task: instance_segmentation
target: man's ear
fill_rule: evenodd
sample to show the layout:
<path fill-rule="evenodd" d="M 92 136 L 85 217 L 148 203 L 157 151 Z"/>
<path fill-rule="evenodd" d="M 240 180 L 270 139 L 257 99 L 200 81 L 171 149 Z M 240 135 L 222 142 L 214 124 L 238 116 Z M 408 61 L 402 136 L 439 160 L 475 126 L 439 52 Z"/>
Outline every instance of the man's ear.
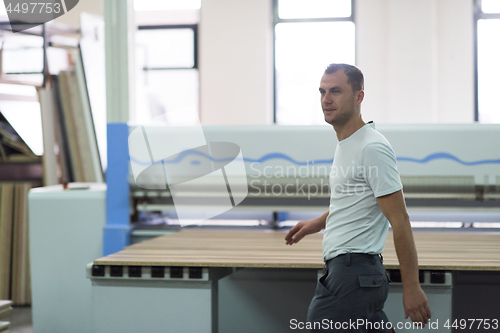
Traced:
<path fill-rule="evenodd" d="M 356 99 L 357 104 L 361 104 L 362 100 L 363 102 L 364 96 L 364 92 L 365 91 L 361 90 L 357 92 L 357 101 Z"/>

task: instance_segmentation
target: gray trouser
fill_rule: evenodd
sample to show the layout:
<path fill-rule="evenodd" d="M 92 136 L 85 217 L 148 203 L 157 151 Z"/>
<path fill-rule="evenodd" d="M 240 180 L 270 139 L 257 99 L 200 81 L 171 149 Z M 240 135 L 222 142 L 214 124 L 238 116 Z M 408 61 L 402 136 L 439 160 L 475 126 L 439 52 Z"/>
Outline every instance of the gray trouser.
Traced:
<path fill-rule="evenodd" d="M 388 295 L 388 279 L 386 271 L 382 263 L 382 258 L 378 255 L 374 255 L 354 253 L 348 253 L 328 260 L 323 268 L 324 274 L 318 281 L 315 293 L 308 310 L 307 321 L 313 325 L 312 332 L 391 332 L 387 317 L 383 311 L 383 307 Z"/>

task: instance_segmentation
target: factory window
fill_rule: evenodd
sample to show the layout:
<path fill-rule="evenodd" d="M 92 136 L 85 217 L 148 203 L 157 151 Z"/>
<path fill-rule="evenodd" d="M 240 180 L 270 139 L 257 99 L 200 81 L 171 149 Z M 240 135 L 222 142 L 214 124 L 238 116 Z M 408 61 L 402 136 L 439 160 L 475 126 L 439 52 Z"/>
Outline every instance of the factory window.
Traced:
<path fill-rule="evenodd" d="M 318 92 L 319 81 L 323 72 L 327 65 L 334 62 L 355 64 L 355 45 L 354 0 L 312 0 L 308 1 L 294 0 L 274 0 L 274 50 L 275 72 L 274 80 L 275 84 L 275 123 L 286 125 L 303 125 L 324 124 Z"/>
<path fill-rule="evenodd" d="M 500 82 L 498 79 L 500 76 L 500 45 L 498 42 L 498 36 L 500 36 L 500 0 L 475 0 L 475 17 L 476 39 L 476 103 L 475 120 L 481 123 L 500 123 L 500 102 L 497 97 L 497 93 L 500 88 Z"/>
<path fill-rule="evenodd" d="M 192 125 L 199 122 L 198 112 L 199 86 L 199 78 L 197 64 L 197 24 L 191 25 L 177 25 L 139 26 L 136 36 L 136 57 L 135 62 L 137 66 L 136 79 L 137 102 L 136 115 L 136 122 L 142 124 Z"/>

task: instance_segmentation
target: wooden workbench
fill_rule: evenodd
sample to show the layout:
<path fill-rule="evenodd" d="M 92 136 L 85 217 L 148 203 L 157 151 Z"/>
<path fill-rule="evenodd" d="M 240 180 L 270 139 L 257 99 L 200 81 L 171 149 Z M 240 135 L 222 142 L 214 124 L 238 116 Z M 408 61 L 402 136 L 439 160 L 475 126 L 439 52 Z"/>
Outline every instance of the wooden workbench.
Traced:
<path fill-rule="evenodd" d="M 285 244 L 284 238 L 287 232 L 279 231 L 219 230 L 193 229 L 183 229 L 183 230 L 130 246 L 119 252 L 94 261 L 94 265 L 179 266 L 228 267 L 314 268 L 322 268 L 323 264 L 321 246 L 323 234 L 308 235 L 298 243 L 291 246 Z M 469 270 L 500 271 L 500 234 L 453 232 L 414 232 L 419 259 L 419 269 L 446 270 Z M 398 269 L 398 264 L 391 233 L 389 233 L 384 252 L 384 265 L 389 269 Z"/>

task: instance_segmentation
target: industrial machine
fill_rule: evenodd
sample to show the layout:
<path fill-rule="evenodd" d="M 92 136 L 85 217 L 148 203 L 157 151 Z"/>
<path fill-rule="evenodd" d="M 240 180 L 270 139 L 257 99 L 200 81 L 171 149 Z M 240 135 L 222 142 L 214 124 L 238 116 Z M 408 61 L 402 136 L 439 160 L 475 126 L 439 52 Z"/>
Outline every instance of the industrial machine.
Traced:
<path fill-rule="evenodd" d="M 335 132 L 328 126 L 210 126 L 184 128 L 145 126 L 129 126 L 116 135 L 108 127 L 109 155 L 106 201 L 107 216 L 103 234 L 104 256 L 113 253 L 130 244 L 183 229 L 202 228 L 263 229 L 282 230 L 299 221 L 315 217 L 327 210 L 329 203 L 329 176 L 337 142 Z M 376 125 L 377 129 L 388 139 L 395 151 L 410 217 L 416 232 L 438 232 L 443 230 L 470 233 L 497 233 L 500 221 L 500 125 L 458 124 L 449 125 Z M 265 332 L 265 326 L 275 333 L 279 331 L 271 313 L 261 311 L 270 307 L 283 318 L 287 317 L 287 298 L 278 295 L 257 297 L 254 291 L 265 286 L 278 286 L 278 294 L 285 295 L 291 290 L 315 288 L 316 271 L 235 269 L 218 279 L 218 331 L 223 332 L 238 329 L 238 312 L 253 320 L 259 332 Z M 422 284 L 440 320 L 464 317 L 471 312 L 461 295 L 468 295 L 468 304 L 476 304 L 500 294 L 498 274 L 499 268 L 488 272 L 465 269 L 461 272 L 422 270 Z M 94 276 L 90 265 L 87 271 L 95 295 L 115 294 L 121 288 L 111 288 L 114 282 L 101 282 L 102 276 Z M 386 307 L 389 315 L 401 317 L 401 288 L 395 280 Z M 479 306 L 482 316 L 493 318 L 499 312 L 498 305 L 489 307 Z M 124 288 L 136 283 L 134 278 L 118 283 Z M 187 277 L 181 285 L 188 284 L 186 290 L 196 289 Z M 299 294 L 300 303 L 307 302 L 308 292 Z M 135 292 L 149 282 L 139 279 Z M 76 226 L 86 216 L 72 216 Z M 293 307 L 294 314 L 304 312 L 303 306 Z M 397 280 L 398 269 L 391 269 L 389 273 Z M 105 308 L 102 297 L 98 301 L 100 310 Z M 175 309 L 175 304 L 169 304 L 165 309 Z M 286 281 L 278 285 L 271 281 Z M 244 295 L 253 295 L 251 299 L 245 299 Z M 111 306 L 109 311 L 121 311 Z M 109 277 L 109 266 L 104 273 Z M 210 302 L 204 293 L 204 302 Z M 146 309 L 153 304 L 136 309 Z"/>
<path fill-rule="evenodd" d="M 141 127 L 130 130 L 129 147 L 132 171 L 130 177 L 132 205 L 138 224 L 132 231 L 132 239 L 143 240 L 155 228 L 154 235 L 161 229 L 190 226 L 223 225 L 240 226 L 251 225 L 255 228 L 286 228 L 301 220 L 313 218 L 323 213 L 329 206 L 329 178 L 337 141 L 334 131 L 328 126 L 256 126 L 228 127 L 208 126 L 203 128 L 175 129 L 156 127 Z M 386 125 L 376 127 L 390 142 L 395 152 L 411 221 L 416 230 L 455 230 L 459 232 L 497 232 L 500 220 L 500 125 L 467 124 L 463 125 Z M 434 311 L 434 319 L 442 324 L 452 319 L 452 304 L 456 313 L 466 313 L 463 305 L 452 301 L 453 275 L 450 271 L 421 270 L 421 282 Z M 389 318 L 403 318 L 401 281 L 398 270 L 389 270 L 394 281 L 386 307 Z M 176 189 L 179 181 L 195 178 L 198 182 Z M 175 149 L 166 152 L 164 147 L 176 141 Z M 439 327 L 440 331 L 452 331 L 450 327 Z M 157 226 L 144 226 L 145 221 Z M 179 164 L 179 169 L 172 168 L 172 164 Z M 352 169 L 336 172 L 357 172 Z M 193 168 L 204 169 L 199 174 Z M 227 200 L 232 195 L 236 202 Z M 216 216 L 218 221 L 207 220 Z M 433 331 L 429 327 L 421 331 Z M 174 184 L 169 188 L 170 179 Z M 234 288 L 234 280 L 229 285 Z"/>
<path fill-rule="evenodd" d="M 283 221 L 298 220 L 324 212 L 329 204 L 329 176 L 337 142 L 335 133 L 330 126 L 209 126 L 197 128 L 140 127 L 130 129 L 129 144 L 131 170 L 129 176 L 133 214 L 132 223 L 159 222 L 163 216 L 166 224 L 174 224 L 182 219 L 205 220 L 209 217 L 234 220 L 243 219 L 266 220 L 272 228 L 285 225 Z M 463 125 L 382 125 L 376 127 L 390 142 L 395 152 L 411 220 L 415 222 L 460 222 L 442 226 L 469 227 L 489 226 L 476 223 L 499 222 L 500 175 L 500 125 L 467 124 Z M 228 190 L 237 203 L 228 200 Z M 355 172 L 354 168 L 342 172 Z M 223 169 L 228 184 L 224 180 Z M 181 218 L 176 214 L 182 212 Z"/>

